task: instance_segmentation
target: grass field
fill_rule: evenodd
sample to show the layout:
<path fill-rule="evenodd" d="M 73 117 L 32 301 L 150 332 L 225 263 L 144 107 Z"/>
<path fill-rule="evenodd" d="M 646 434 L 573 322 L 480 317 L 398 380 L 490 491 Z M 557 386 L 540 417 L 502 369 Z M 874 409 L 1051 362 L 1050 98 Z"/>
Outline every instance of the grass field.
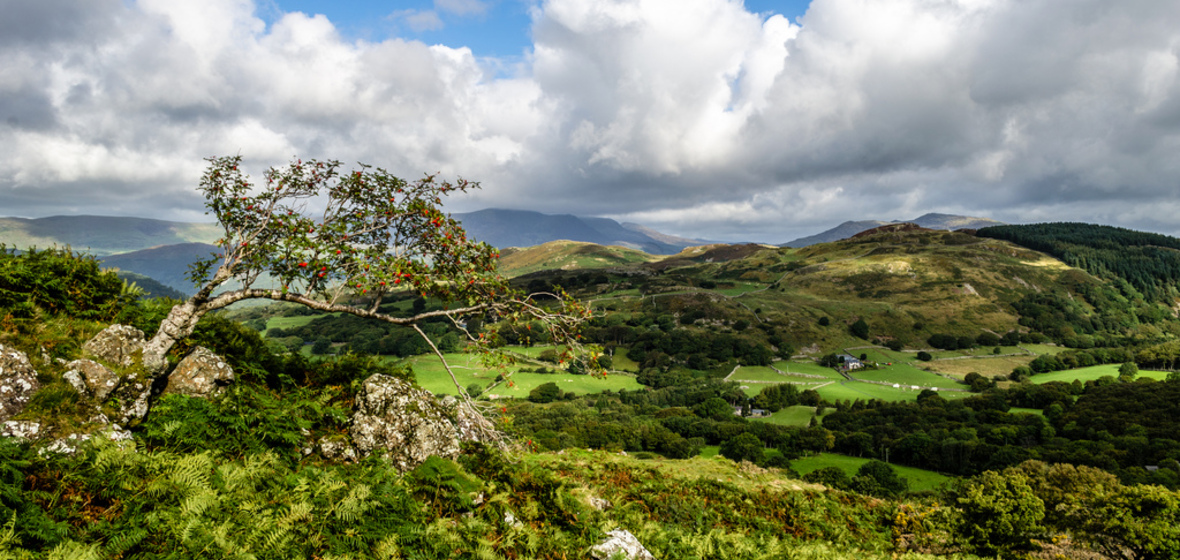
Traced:
<path fill-rule="evenodd" d="M 1067 350 L 1068 348 L 1062 346 L 1042 344 L 1022 344 L 1021 347 L 1030 351 L 1038 355 L 1047 354 L 1056 354 Z"/>
<path fill-rule="evenodd" d="M 833 379 L 842 379 L 841 375 L 833 369 L 829 367 L 821 366 L 813 362 L 778 361 L 772 366 L 786 373 L 799 373 L 811 375 L 817 375 Z"/>
<path fill-rule="evenodd" d="M 317 318 L 325 315 L 324 313 L 319 315 L 307 315 L 287 317 L 273 317 L 269 319 L 266 324 L 266 329 L 281 328 L 285 329 L 304 326 Z"/>
<path fill-rule="evenodd" d="M 750 420 L 782 425 L 804 427 L 808 426 L 812 417 L 815 416 L 815 407 L 797 405 L 781 409 L 768 417 L 751 417 Z M 825 410 L 824 415 L 835 411 L 829 408 Z"/>
<path fill-rule="evenodd" d="M 894 402 L 915 400 L 920 391 L 892 387 L 868 383 L 848 381 L 834 383 L 818 388 L 817 392 L 828 402 L 834 402 L 838 400 L 863 400 L 878 399 L 890 402 Z M 966 398 L 971 393 L 945 391 L 940 393 L 943 398 L 948 399 Z"/>
<path fill-rule="evenodd" d="M 742 366 L 728 378 L 732 381 L 750 380 L 757 381 L 767 381 L 776 382 L 795 381 L 801 379 L 797 377 L 789 377 L 779 373 L 767 367 L 755 366 Z"/>
<path fill-rule="evenodd" d="M 819 469 L 834 466 L 843 469 L 850 477 L 856 474 L 857 470 L 871 459 L 856 458 L 842 455 L 827 453 L 823 453 L 818 455 L 799 459 L 792 462 L 791 467 L 801 474 L 806 474 Z M 934 472 L 910 467 L 890 464 L 900 476 L 908 479 L 910 491 L 918 491 L 933 490 L 953 478 Z"/>
<path fill-rule="evenodd" d="M 1039 416 L 1043 416 L 1043 411 L 1039 409 L 1027 408 L 1012 407 L 1008 410 L 1009 414 L 1025 413 L 1030 414 L 1034 414 Z"/>
<path fill-rule="evenodd" d="M 987 377 L 1007 377 L 1016 367 L 1025 366 L 1034 359 L 1034 356 L 1011 356 L 991 358 L 983 357 L 975 359 L 931 361 L 926 365 L 937 371 L 960 378 L 965 377 L 968 373 L 975 372 Z"/>
<path fill-rule="evenodd" d="M 625 375 L 610 375 L 605 378 L 583 375 L 561 374 L 541 374 L 517 371 L 513 366 L 510 379 L 513 383 L 512 388 L 503 383 L 491 390 L 489 394 L 503 397 L 526 398 L 531 390 L 547 382 L 555 382 L 563 391 L 578 394 L 591 394 L 609 390 L 633 390 L 641 387 L 633 377 Z M 406 360 L 413 368 L 418 384 L 436 394 L 456 394 L 458 390 L 436 356 L 424 355 Z M 483 368 L 476 356 L 468 354 L 446 354 L 447 360 L 463 388 L 474 382 L 486 386 L 493 382 L 498 372 Z"/>
<path fill-rule="evenodd" d="M 1083 382 L 1097 379 L 1106 376 L 1118 377 L 1118 370 L 1121 364 L 1108 364 L 1097 366 L 1032 375 L 1031 379 L 1032 383 L 1041 384 L 1056 381 L 1071 382 L 1076 379 Z M 1169 372 L 1141 370 L 1138 377 L 1146 377 L 1158 380 L 1165 380 Z"/>
<path fill-rule="evenodd" d="M 867 369 L 855 370 L 849 373 L 853 378 L 874 381 L 880 381 L 913 386 L 947 388 L 965 388 L 965 386 L 957 382 L 929 372 L 921 370 L 906 363 L 895 363 L 891 366 L 884 366 L 877 370 Z"/>

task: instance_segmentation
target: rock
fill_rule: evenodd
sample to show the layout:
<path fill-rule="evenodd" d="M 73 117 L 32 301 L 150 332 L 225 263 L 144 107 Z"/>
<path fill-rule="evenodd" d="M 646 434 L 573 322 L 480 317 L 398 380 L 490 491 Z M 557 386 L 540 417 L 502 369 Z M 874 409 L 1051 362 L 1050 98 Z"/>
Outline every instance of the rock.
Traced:
<path fill-rule="evenodd" d="M 590 555 L 594 558 L 601 560 L 620 558 L 631 560 L 655 560 L 654 556 L 639 542 L 637 538 L 628 531 L 620 529 L 616 529 L 607 533 L 608 539 L 590 549 Z"/>
<path fill-rule="evenodd" d="M 41 387 L 37 379 L 37 373 L 24 353 L 0 344 L 0 421 L 6 421 L 24 410 L 34 393 Z"/>
<path fill-rule="evenodd" d="M 212 397 L 222 392 L 225 386 L 234 380 L 234 372 L 224 359 L 203 347 L 197 347 L 186 357 L 181 361 L 168 377 L 168 382 L 163 394 L 176 394 L 204 398 Z"/>
<path fill-rule="evenodd" d="M 117 324 L 109 326 L 83 345 L 84 350 L 99 359 L 115 365 L 129 366 L 134 363 L 136 354 L 142 350 L 146 341 L 144 333 L 138 329 L 130 326 Z"/>
<path fill-rule="evenodd" d="M 116 406 L 116 415 L 120 422 L 132 426 L 137 425 L 148 413 L 152 390 L 150 382 L 137 376 L 132 376 L 124 379 L 111 395 Z"/>
<path fill-rule="evenodd" d="M 321 456 L 330 460 L 340 460 L 352 462 L 357 461 L 357 452 L 347 440 L 348 439 L 338 436 L 326 436 L 317 441 L 316 445 Z"/>
<path fill-rule="evenodd" d="M 0 437 L 20 438 L 29 440 L 36 439 L 40 431 L 40 424 L 36 422 L 26 421 L 5 421 L 0 427 Z"/>
<path fill-rule="evenodd" d="M 352 419 L 350 434 L 357 449 L 363 455 L 377 454 L 389 460 L 402 471 L 410 470 L 432 455 L 448 458 L 456 457 L 459 452 L 459 434 L 445 408 L 438 403 L 429 392 L 415 388 L 405 381 L 384 374 L 375 374 L 365 381 L 357 397 L 357 409 Z"/>
<path fill-rule="evenodd" d="M 454 424 L 458 432 L 459 440 L 463 442 L 471 441 L 477 442 L 488 440 L 489 427 L 488 422 L 479 412 L 474 410 L 460 399 L 452 395 L 446 395 L 441 401 L 442 406 L 447 410 L 449 416 L 454 419 Z"/>
<path fill-rule="evenodd" d="M 70 361 L 66 366 L 68 370 L 63 376 L 79 393 L 89 396 L 93 395 L 96 401 L 102 403 L 119 385 L 122 379 L 114 372 L 96 361 L 85 359 Z"/>

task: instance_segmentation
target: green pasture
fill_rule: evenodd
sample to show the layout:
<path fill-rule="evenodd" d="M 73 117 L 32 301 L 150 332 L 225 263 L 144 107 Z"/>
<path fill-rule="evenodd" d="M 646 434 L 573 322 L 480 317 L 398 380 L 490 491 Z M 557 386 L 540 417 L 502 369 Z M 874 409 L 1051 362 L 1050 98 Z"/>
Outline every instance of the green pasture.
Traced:
<path fill-rule="evenodd" d="M 921 391 L 904 388 L 895 388 L 888 386 L 852 381 L 843 381 L 834 383 L 815 389 L 827 402 L 834 402 L 838 400 L 865 400 L 878 399 L 890 402 L 910 401 L 915 400 Z M 971 394 L 966 392 L 943 391 L 939 394 L 946 399 L 955 399 L 967 397 Z"/>
<path fill-rule="evenodd" d="M 862 465 L 870 461 L 870 459 L 858 458 L 830 453 L 822 453 L 818 455 L 797 459 L 791 463 L 791 467 L 797 472 L 804 474 L 827 467 L 838 467 L 852 477 Z M 944 483 L 949 482 L 953 478 L 934 472 L 912 467 L 890 464 L 901 477 L 908 479 L 910 491 L 918 491 L 935 490 Z"/>
<path fill-rule="evenodd" d="M 733 288 L 725 288 L 710 290 L 711 291 L 732 297 L 759 290 L 766 288 L 766 284 L 751 283 L 743 282 L 736 282 Z"/>
<path fill-rule="evenodd" d="M 1103 365 L 1032 375 L 1031 382 L 1041 384 L 1057 381 L 1070 383 L 1075 380 L 1086 381 L 1096 380 L 1105 376 L 1119 377 L 1118 371 L 1121 364 L 1107 364 Z M 1138 376 L 1161 380 L 1165 380 L 1169 372 L 1140 370 Z"/>
<path fill-rule="evenodd" d="M 815 407 L 799 405 L 784 408 L 767 417 L 749 417 L 750 420 L 782 425 L 805 427 L 809 425 L 811 418 L 815 416 Z M 835 411 L 829 408 L 825 410 L 824 415 Z"/>
<path fill-rule="evenodd" d="M 638 373 L 640 368 L 638 363 L 632 360 L 626 356 L 626 352 L 617 352 L 611 357 L 612 361 L 612 369 L 617 370 Z"/>
<path fill-rule="evenodd" d="M 891 366 L 883 366 L 878 369 L 860 369 L 851 371 L 850 375 L 857 379 L 895 383 L 903 385 L 915 385 L 923 387 L 954 388 L 965 388 L 965 385 L 930 372 L 924 371 L 906 363 L 895 363 Z"/>
<path fill-rule="evenodd" d="M 284 317 L 272 317 L 267 320 L 266 329 L 279 328 L 286 329 L 300 327 L 306 325 L 315 319 L 323 316 L 327 314 L 320 314 L 316 315 L 307 315 Z"/>
<path fill-rule="evenodd" d="M 1042 410 L 1033 408 L 1029 408 L 1011 407 L 1008 411 L 1009 414 L 1016 414 L 1021 413 L 1032 414 L 1040 416 L 1044 414 Z"/>
<path fill-rule="evenodd" d="M 842 379 L 842 376 L 832 368 L 823 366 L 813 362 L 778 361 L 772 366 L 786 373 L 798 373 L 810 375 L 817 375 L 833 379 Z"/>
<path fill-rule="evenodd" d="M 1042 344 L 1021 344 L 1021 347 L 1030 351 L 1037 355 L 1048 354 L 1055 354 L 1060 353 L 1068 349 L 1068 348 L 1062 346 Z"/>
<path fill-rule="evenodd" d="M 810 389 L 815 389 L 823 384 L 830 383 L 832 380 L 812 379 L 794 378 L 789 381 L 785 381 L 781 383 L 759 383 L 743 382 L 739 380 L 730 380 L 739 383 L 739 388 L 749 397 L 755 397 L 759 394 L 766 388 L 775 385 L 790 382 L 800 392 Z"/>
<path fill-rule="evenodd" d="M 800 378 L 788 377 L 773 370 L 767 367 L 759 366 L 742 366 L 728 378 L 732 381 L 739 381 L 743 380 L 781 382 L 797 380 Z"/>
<path fill-rule="evenodd" d="M 544 383 L 555 382 L 563 391 L 578 394 L 592 394 L 608 390 L 617 391 L 622 389 L 633 390 L 641 387 L 633 377 L 625 375 L 609 375 L 605 378 L 593 376 L 562 373 L 558 374 L 542 374 L 519 371 L 520 366 L 510 366 L 508 379 L 513 384 L 503 383 L 488 392 L 499 397 L 526 398 L 531 390 Z M 423 355 L 408 359 L 404 362 L 412 365 L 418 384 L 436 394 L 457 394 L 458 390 L 443 366 L 436 356 Z M 484 368 L 476 355 L 456 353 L 445 355 L 462 388 L 476 382 L 485 387 L 494 381 L 499 372 Z"/>

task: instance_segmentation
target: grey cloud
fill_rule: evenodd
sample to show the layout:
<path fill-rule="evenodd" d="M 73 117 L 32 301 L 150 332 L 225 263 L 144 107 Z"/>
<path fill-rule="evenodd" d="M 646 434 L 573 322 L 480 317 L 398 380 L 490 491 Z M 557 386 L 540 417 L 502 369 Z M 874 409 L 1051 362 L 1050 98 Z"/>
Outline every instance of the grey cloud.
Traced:
<path fill-rule="evenodd" d="M 51 212 L 62 200 L 91 212 L 189 216 L 201 209 L 193 189 L 205 156 L 242 152 L 258 170 L 296 155 L 373 163 L 410 177 L 432 171 L 484 181 L 484 189 L 454 202 L 455 211 L 492 206 L 632 218 L 685 236 L 782 242 L 852 219 L 900 219 L 938 210 L 1008 220 L 1087 218 L 1130 226 L 1167 227 L 1180 167 L 1180 3 L 1159 1 L 1049 0 L 815 0 L 800 25 L 745 12 L 738 3 L 716 0 L 650 1 L 549 0 L 534 11 L 534 50 L 517 71 L 500 78 L 470 51 L 393 38 L 378 42 L 349 42 L 326 19 L 289 14 L 263 26 L 243 0 L 210 0 L 199 5 L 172 1 L 7 2 L 0 26 L 0 51 L 9 72 L 0 72 L 0 208 L 32 216 Z M 469 1 L 437 4 L 453 13 L 477 7 Z"/>

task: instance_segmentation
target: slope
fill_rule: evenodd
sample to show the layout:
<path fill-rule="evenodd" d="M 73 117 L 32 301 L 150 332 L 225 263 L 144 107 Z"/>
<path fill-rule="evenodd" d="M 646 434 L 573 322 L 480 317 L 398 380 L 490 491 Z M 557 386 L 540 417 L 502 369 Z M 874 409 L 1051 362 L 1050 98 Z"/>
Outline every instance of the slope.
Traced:
<path fill-rule="evenodd" d="M 57 216 L 33 219 L 17 218 L 0 218 L 0 243 L 21 248 L 34 247 L 69 246 L 76 250 L 100 256 L 122 253 L 163 245 L 194 242 L 211 243 L 221 235 L 221 230 L 215 224 L 189 223 L 129 217 L 83 216 Z"/>

